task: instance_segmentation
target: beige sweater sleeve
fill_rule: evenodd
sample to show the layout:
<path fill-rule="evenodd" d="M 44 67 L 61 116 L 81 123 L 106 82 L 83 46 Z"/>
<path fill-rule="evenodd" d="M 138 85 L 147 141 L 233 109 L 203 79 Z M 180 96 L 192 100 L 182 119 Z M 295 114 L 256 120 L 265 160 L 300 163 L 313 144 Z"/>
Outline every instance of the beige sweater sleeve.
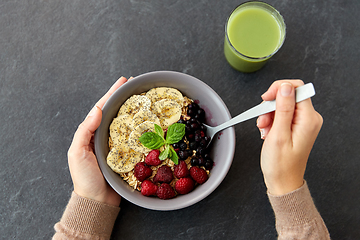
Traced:
<path fill-rule="evenodd" d="M 110 239 L 111 234 L 115 221 L 120 210 L 119 207 L 112 206 L 82 197 L 73 192 L 68 204 L 59 223 L 56 223 L 54 227 L 56 232 L 52 240 L 73 239 L 94 239 L 101 240 Z"/>
<path fill-rule="evenodd" d="M 296 190 L 287 194 L 280 196 L 275 196 L 268 193 L 269 199 L 274 211 L 276 220 L 276 229 L 278 233 L 278 240 L 288 239 L 321 240 L 326 239 L 330 239 L 329 233 L 325 224 L 316 208 L 312 199 L 306 181 L 303 186 Z"/>

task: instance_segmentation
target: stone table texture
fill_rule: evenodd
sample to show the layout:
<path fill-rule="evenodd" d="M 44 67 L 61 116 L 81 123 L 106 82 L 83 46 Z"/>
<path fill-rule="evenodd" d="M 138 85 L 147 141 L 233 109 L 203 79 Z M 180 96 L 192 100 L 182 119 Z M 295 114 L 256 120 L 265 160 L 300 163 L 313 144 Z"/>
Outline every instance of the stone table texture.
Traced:
<path fill-rule="evenodd" d="M 327 225 L 333 239 L 360 239 L 360 139 L 359 115 L 360 69 L 360 2 L 356 0 L 296 0 L 268 0 L 284 17 L 287 27 L 286 41 L 280 51 L 258 73 L 246 74 L 235 71 L 227 63 L 223 55 L 224 24 L 231 10 L 244 1 L 190 0 L 145 1 L 137 0 L 28 0 L 2 0 L 0 4 L 0 135 L 1 139 L 0 150 L 0 225 L 1 239 L 50 239 L 54 233 L 53 226 L 61 217 L 73 188 L 67 163 L 67 151 L 77 127 L 95 103 L 120 76 L 129 77 L 156 70 L 172 70 L 193 75 L 208 84 L 221 96 L 233 116 L 261 102 L 261 96 L 275 79 L 300 78 L 315 85 L 318 94 L 312 100 L 315 107 L 323 116 L 324 124 L 310 156 L 305 176 L 317 207 Z M 254 119 L 236 126 L 236 150 L 232 166 L 226 178 L 214 192 L 199 203 L 181 210 L 166 212 L 147 210 L 123 200 L 111 239 L 276 239 L 273 211 L 268 201 L 259 162 L 262 141 Z"/>

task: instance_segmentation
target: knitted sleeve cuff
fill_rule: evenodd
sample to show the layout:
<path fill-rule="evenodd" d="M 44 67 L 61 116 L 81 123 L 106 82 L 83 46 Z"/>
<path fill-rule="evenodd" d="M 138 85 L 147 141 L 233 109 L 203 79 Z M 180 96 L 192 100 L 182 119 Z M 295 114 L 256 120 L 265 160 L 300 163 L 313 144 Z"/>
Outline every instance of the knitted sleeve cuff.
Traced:
<path fill-rule="evenodd" d="M 85 236 L 95 236 L 100 239 L 109 239 L 116 219 L 119 212 L 121 208 L 102 203 L 97 201 L 82 197 L 73 192 L 68 204 L 58 226 L 56 227 L 65 228 L 62 230 L 69 233 L 67 234 L 74 235 L 79 234 Z"/>
<path fill-rule="evenodd" d="M 298 189 L 284 195 L 279 196 L 275 196 L 269 193 L 268 194 L 269 199 L 274 211 L 276 220 L 276 228 L 279 235 L 278 239 L 318 239 L 330 239 L 330 236 L 325 224 L 315 206 L 306 182 L 305 180 L 303 186 Z"/>
<path fill-rule="evenodd" d="M 288 226 L 294 226 L 306 224 L 315 218 L 321 218 L 314 204 L 309 191 L 306 181 L 305 180 L 303 186 L 291 192 L 280 196 L 276 196 L 269 193 L 267 193 L 271 204 L 275 213 L 276 223 L 279 227 L 287 225 Z"/>

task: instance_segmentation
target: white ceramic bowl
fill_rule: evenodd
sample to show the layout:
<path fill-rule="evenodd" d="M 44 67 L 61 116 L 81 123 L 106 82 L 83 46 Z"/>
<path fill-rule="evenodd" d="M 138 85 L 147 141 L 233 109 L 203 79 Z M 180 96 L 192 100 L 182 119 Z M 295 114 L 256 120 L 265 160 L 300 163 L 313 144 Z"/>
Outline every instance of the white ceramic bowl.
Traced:
<path fill-rule="evenodd" d="M 214 161 L 214 166 L 211 171 L 209 179 L 203 184 L 198 186 L 190 193 L 183 195 L 179 195 L 173 199 L 163 200 L 156 197 L 148 197 L 144 196 L 139 192 L 133 189 L 117 174 L 110 169 L 106 162 L 106 157 L 109 151 L 108 143 L 109 133 L 109 127 L 112 120 L 116 115 L 121 105 L 131 96 L 135 94 L 139 94 L 155 87 L 172 87 L 178 89 L 186 96 L 194 100 L 198 100 L 199 104 L 206 112 L 206 124 L 214 126 L 229 120 L 231 116 L 225 104 L 215 91 L 203 82 L 192 76 L 178 72 L 166 71 L 157 71 L 144 74 L 136 77 L 123 85 L 108 99 L 103 108 L 103 116 L 102 121 L 95 134 L 94 142 L 95 144 L 95 151 L 101 171 L 111 187 L 125 199 L 137 205 L 148 209 L 157 210 L 174 210 L 183 208 L 194 204 L 202 200 L 214 191 L 224 179 L 232 163 L 235 150 L 235 132 L 233 127 L 227 129 L 213 139 L 212 147 L 210 155 Z"/>

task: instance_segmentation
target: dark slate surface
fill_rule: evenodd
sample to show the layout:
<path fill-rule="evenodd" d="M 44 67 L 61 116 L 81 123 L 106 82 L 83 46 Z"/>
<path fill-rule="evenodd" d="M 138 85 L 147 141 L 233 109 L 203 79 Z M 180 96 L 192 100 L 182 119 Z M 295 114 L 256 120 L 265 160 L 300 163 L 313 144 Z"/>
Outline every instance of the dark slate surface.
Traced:
<path fill-rule="evenodd" d="M 318 94 L 313 98 L 314 107 L 324 116 L 324 124 L 309 160 L 306 176 L 314 200 L 329 229 L 333 239 L 358 239 L 360 218 L 359 198 L 360 194 L 359 88 L 360 2 L 356 0 L 349 1 L 327 0 L 295 1 L 267 0 L 283 14 L 287 27 L 287 36 L 284 46 L 261 71 L 251 74 L 243 74 L 230 68 L 223 56 L 224 23 L 230 11 L 242 1 L 219 1 L 215 0 L 181 1 L 98 0 L 94 1 L 76 0 L 39 0 L 35 1 L 3 0 L 0 4 L 0 92 L 0 123 L 1 151 L 0 225 L 1 239 L 49 239 L 54 233 L 53 226 L 60 218 L 72 190 L 66 154 L 76 128 L 94 104 L 121 75 L 128 77 L 155 70 L 173 70 L 193 75 L 210 85 L 223 99 L 233 116 L 260 102 L 260 96 L 275 79 L 300 78 L 315 85 Z M 208 197 L 194 206 L 171 212 L 160 212 L 143 209 L 123 200 L 121 204 L 122 209 L 116 222 L 112 239 L 143 239 L 275 239 L 274 217 L 266 193 L 259 164 L 259 156 L 262 143 L 254 119 L 236 126 L 237 146 L 233 165 L 221 185 Z"/>

